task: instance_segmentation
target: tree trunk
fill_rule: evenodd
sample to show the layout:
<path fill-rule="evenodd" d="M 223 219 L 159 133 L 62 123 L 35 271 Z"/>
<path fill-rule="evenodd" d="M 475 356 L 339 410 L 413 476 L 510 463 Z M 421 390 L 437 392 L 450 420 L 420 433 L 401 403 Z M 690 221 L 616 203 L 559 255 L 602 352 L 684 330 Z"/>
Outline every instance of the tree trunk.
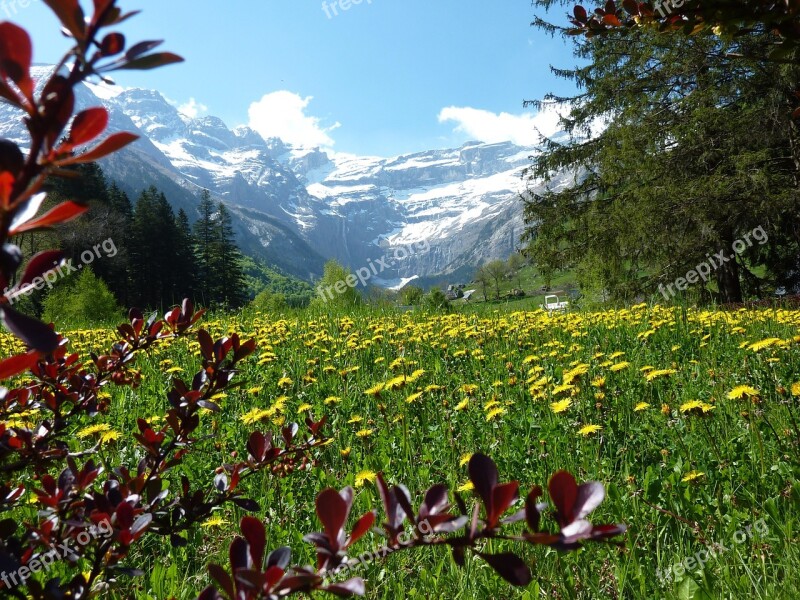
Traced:
<path fill-rule="evenodd" d="M 720 298 L 720 302 L 724 304 L 731 303 L 742 303 L 742 293 L 739 275 L 739 267 L 735 257 L 731 257 L 729 261 L 720 266 L 715 272 Z"/>

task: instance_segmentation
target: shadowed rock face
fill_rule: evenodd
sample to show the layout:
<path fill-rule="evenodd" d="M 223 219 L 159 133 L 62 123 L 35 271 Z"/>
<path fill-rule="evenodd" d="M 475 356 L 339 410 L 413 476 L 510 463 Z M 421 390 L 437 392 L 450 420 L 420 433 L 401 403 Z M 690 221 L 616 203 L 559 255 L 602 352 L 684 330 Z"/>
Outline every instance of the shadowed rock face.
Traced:
<path fill-rule="evenodd" d="M 79 108 L 103 104 L 110 112 L 111 129 L 133 131 L 143 137 L 130 148 L 102 164 L 109 177 L 133 194 L 152 184 L 162 188 L 175 206 L 195 215 L 196 197 L 203 187 L 229 205 L 236 218 L 237 232 L 242 249 L 304 279 L 319 277 L 325 258 L 335 258 L 354 269 L 388 256 L 392 259 L 372 283 L 395 286 L 400 280 L 444 274 L 510 255 L 517 247 L 524 227 L 519 193 L 526 187 L 521 175 L 535 149 L 505 143 L 493 144 L 469 143 L 458 149 L 435 150 L 391 158 L 362 157 L 312 148 L 295 148 L 277 139 L 265 140 L 247 126 L 230 129 L 218 117 L 187 118 L 156 91 L 135 89 L 121 91 L 103 86 L 90 85 L 79 88 L 77 96 Z M 26 138 L 20 117 L 9 106 L 0 105 L 0 135 L 20 142 Z M 47 67 L 39 67 L 39 78 L 49 73 Z"/>

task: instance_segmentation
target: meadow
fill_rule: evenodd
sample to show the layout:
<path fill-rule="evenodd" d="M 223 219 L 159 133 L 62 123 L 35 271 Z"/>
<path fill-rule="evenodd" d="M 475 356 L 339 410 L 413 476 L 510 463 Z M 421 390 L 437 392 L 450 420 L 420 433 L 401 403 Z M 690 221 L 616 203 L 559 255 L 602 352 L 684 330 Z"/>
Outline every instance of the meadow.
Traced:
<path fill-rule="evenodd" d="M 462 570 L 445 550 L 427 548 L 395 553 L 356 572 L 367 580 L 368 598 L 680 598 L 800 598 L 798 446 L 800 434 L 800 311 L 775 309 L 724 311 L 638 305 L 628 309 L 558 314 L 537 311 L 436 314 L 359 309 L 348 315 L 313 313 L 274 315 L 247 312 L 203 321 L 213 337 L 235 332 L 257 339 L 258 349 L 236 377 L 241 386 L 215 398 L 222 411 L 201 415 L 201 432 L 209 437 L 180 467 L 192 480 L 209 480 L 214 467 L 244 452 L 248 432 L 326 415 L 328 444 L 314 452 L 315 461 L 283 477 L 263 472 L 245 483 L 267 526 L 269 547 L 292 546 L 296 562 L 313 563 L 313 548 L 301 540 L 304 533 L 318 530 L 313 497 L 324 488 L 351 485 L 356 489 L 355 514 L 380 505 L 374 482 L 379 471 L 390 481 L 407 485 L 416 501 L 430 484 L 442 482 L 469 495 L 466 465 L 472 453 L 480 451 L 494 458 L 504 478 L 542 486 L 557 469 L 568 469 L 581 481 L 596 480 L 606 485 L 607 498 L 592 516 L 593 521 L 628 524 L 622 545 L 593 545 L 571 555 L 544 548 L 516 548 L 533 567 L 534 582 L 525 589 L 512 588 L 481 562 L 469 559 Z M 158 424 L 168 405 L 165 396 L 171 377 L 191 377 L 198 365 L 198 343 L 175 339 L 136 359 L 143 381 L 139 388 L 108 388 L 111 410 L 76 426 L 72 442 L 77 449 L 103 440 L 96 459 L 136 463 L 132 437 L 138 417 Z M 193 598 L 208 582 L 205 566 L 208 561 L 223 562 L 243 511 L 229 506 L 191 532 L 188 545 L 179 549 L 151 536 L 126 562 L 146 575 L 125 581 L 108 598 Z M 114 342 L 113 330 L 70 331 L 71 348 L 83 355 Z M 378 548 L 383 540 L 371 533 L 358 543 L 356 553 Z M 10 336 L 0 338 L 3 356 L 12 353 L 16 344 Z"/>

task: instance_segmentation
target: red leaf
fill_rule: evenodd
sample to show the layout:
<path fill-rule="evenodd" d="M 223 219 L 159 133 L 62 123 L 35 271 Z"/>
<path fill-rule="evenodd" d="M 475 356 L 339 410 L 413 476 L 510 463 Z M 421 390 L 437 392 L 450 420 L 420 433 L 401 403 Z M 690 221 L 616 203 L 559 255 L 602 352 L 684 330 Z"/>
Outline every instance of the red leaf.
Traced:
<path fill-rule="evenodd" d="M 10 232 L 10 236 L 38 229 L 47 228 L 57 224 L 67 222 L 76 218 L 87 211 L 90 207 L 71 201 L 67 201 L 58 205 L 40 217 L 22 225 Z"/>
<path fill-rule="evenodd" d="M 348 547 L 357 541 L 367 533 L 375 522 L 375 513 L 371 511 L 364 514 L 359 520 L 354 527 L 349 540 L 345 546 Z"/>
<path fill-rule="evenodd" d="M 350 508 L 348 504 L 336 490 L 331 488 L 327 488 L 318 495 L 316 501 L 316 511 L 331 545 L 334 549 L 338 549 L 340 534 L 347 518 Z"/>
<path fill-rule="evenodd" d="M 134 59 L 163 44 L 163 40 L 151 40 L 137 43 L 126 52 L 125 57 L 129 59 Z"/>
<path fill-rule="evenodd" d="M 611 26 L 620 27 L 623 25 L 618 18 L 613 14 L 607 14 L 603 17 L 603 21 L 607 24 Z"/>
<path fill-rule="evenodd" d="M 353 595 L 362 596 L 366 593 L 364 581 L 360 578 L 356 577 L 343 582 L 334 584 L 322 589 L 337 596 L 344 597 L 348 597 Z"/>
<path fill-rule="evenodd" d="M 498 482 L 498 472 L 495 463 L 488 457 L 480 453 L 475 453 L 471 458 L 468 465 L 468 469 L 469 477 L 474 486 L 475 490 L 482 499 L 486 507 L 488 512 L 492 502 L 492 491 Z"/>
<path fill-rule="evenodd" d="M 108 122 L 108 113 L 106 109 L 101 107 L 87 109 L 76 115 L 71 128 L 68 143 L 73 146 L 79 146 L 87 143 L 95 139 L 106 129 Z"/>
<path fill-rule="evenodd" d="M 58 161 L 57 165 L 64 166 L 94 162 L 110 154 L 119 150 L 137 140 L 140 136 L 125 132 L 120 132 L 111 135 L 92 149 L 80 155 L 71 157 L 62 161 Z"/>
<path fill-rule="evenodd" d="M 263 561 L 264 552 L 265 548 L 266 532 L 264 525 L 259 519 L 250 516 L 246 516 L 241 519 L 240 527 L 249 547 L 250 556 L 254 566 L 260 569 Z"/>
<path fill-rule="evenodd" d="M 548 486 L 549 494 L 557 510 L 557 521 L 562 528 L 573 521 L 573 515 L 578 493 L 578 487 L 574 478 L 570 473 L 563 471 L 559 471 L 551 477 Z"/>
<path fill-rule="evenodd" d="M 38 253 L 28 263 L 18 285 L 20 289 L 29 284 L 37 277 L 51 270 L 63 260 L 64 256 L 63 252 L 58 250 L 51 250 Z"/>
<path fill-rule="evenodd" d="M 65 28 L 72 36 L 78 40 L 83 40 L 85 36 L 85 20 L 84 13 L 80 5 L 78 0 L 43 0 L 53 11 L 59 19 Z"/>
<path fill-rule="evenodd" d="M 209 564 L 207 568 L 210 575 L 225 592 L 229 598 L 235 598 L 235 590 L 230 577 L 226 571 L 220 566 L 216 564 Z"/>
<path fill-rule="evenodd" d="M 489 521 L 489 527 L 495 527 L 499 518 L 507 509 L 517 497 L 518 493 L 518 482 L 510 482 L 495 486 L 492 491 L 491 514 L 486 515 Z"/>
<path fill-rule="evenodd" d="M 2 22 L 0 26 L 0 77 L 7 78 L 14 82 L 28 99 L 33 94 L 33 82 L 29 74 L 32 57 L 32 47 L 30 38 L 25 30 L 20 27 L 9 22 Z"/>
<path fill-rule="evenodd" d="M 125 36 L 119 33 L 111 33 L 104 37 L 100 45 L 103 56 L 113 56 L 123 51 L 125 46 Z"/>
<path fill-rule="evenodd" d="M 36 363 L 38 356 L 38 352 L 30 352 L 25 354 L 14 356 L 0 361 L 0 381 L 4 380 L 19 374 L 31 368 Z"/>
<path fill-rule="evenodd" d="M 581 23 L 586 23 L 588 18 L 587 11 L 581 6 L 579 5 L 574 7 L 574 11 L 575 19 Z"/>
<path fill-rule="evenodd" d="M 59 341 L 57 334 L 49 327 L 43 323 L 31 317 L 22 314 L 5 305 L 0 305 L 0 319 L 9 330 L 31 348 L 43 353 L 51 354 L 58 346 Z"/>
<path fill-rule="evenodd" d="M 537 486 L 534 486 L 529 493 L 526 499 L 525 511 L 528 527 L 534 532 L 538 532 L 541 516 L 537 506 L 538 498 L 543 494 L 541 487 Z"/>
<path fill-rule="evenodd" d="M 167 52 L 140 57 L 111 70 L 147 70 L 177 63 L 184 62 L 183 58 L 173 53 Z"/>
<path fill-rule="evenodd" d="M 529 568 L 521 559 L 512 553 L 487 554 L 479 553 L 480 556 L 503 578 L 514 586 L 526 586 L 531 582 L 532 578 Z"/>

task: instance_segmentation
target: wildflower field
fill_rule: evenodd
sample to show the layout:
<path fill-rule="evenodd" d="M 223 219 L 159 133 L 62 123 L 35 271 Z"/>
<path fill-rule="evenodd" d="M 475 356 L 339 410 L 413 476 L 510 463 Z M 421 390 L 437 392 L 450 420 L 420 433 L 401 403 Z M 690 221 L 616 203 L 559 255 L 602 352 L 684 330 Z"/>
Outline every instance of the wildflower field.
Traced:
<path fill-rule="evenodd" d="M 470 495 L 466 466 L 472 453 L 485 452 L 495 460 L 503 478 L 542 486 L 557 469 L 568 469 L 581 481 L 596 480 L 606 485 L 607 499 L 595 512 L 596 521 L 628 524 L 622 545 L 597 544 L 570 555 L 542 547 L 521 549 L 527 562 L 533 565 L 534 582 L 525 589 L 512 588 L 481 562 L 469 559 L 460 570 L 446 549 L 424 548 L 398 553 L 359 568 L 371 598 L 800 598 L 798 446 L 800 439 L 800 311 L 780 310 L 701 311 L 642 306 L 624 310 L 550 315 L 541 311 L 482 314 L 385 313 L 366 310 L 347 316 L 277 316 L 249 314 L 204 322 L 213 338 L 235 331 L 257 340 L 258 348 L 235 378 L 241 386 L 215 398 L 221 410 L 200 415 L 204 451 L 189 454 L 176 475 L 207 479 L 209 470 L 243 453 L 249 432 L 328 416 L 323 432 L 330 440 L 286 472 L 260 474 L 243 484 L 259 504 L 269 547 L 291 546 L 298 562 L 313 562 L 313 548 L 302 540 L 303 533 L 318 530 L 313 498 L 322 488 L 352 485 L 356 491 L 354 514 L 379 504 L 375 475 L 407 485 L 416 504 L 428 486 L 441 482 Z M 136 358 L 142 384 L 136 388 L 107 388 L 110 409 L 76 426 L 72 440 L 76 450 L 101 442 L 95 460 L 113 457 L 132 467 L 140 460 L 132 440 L 138 418 L 158 424 L 166 411 L 170 378 L 191 378 L 198 368 L 199 345 L 179 338 Z M 243 511 L 233 507 L 222 510 L 189 535 L 183 548 L 152 540 L 132 554 L 125 563 L 144 572 L 143 577 L 124 579 L 108 598 L 191 598 L 208 583 L 207 561 L 223 562 Z M 114 341 L 113 331 L 71 331 L 71 348 L 83 356 Z M 353 549 L 354 555 L 380 547 L 382 539 L 369 533 Z M 17 348 L 11 336 L 0 339 L 4 357 Z M 493 552 L 504 546 L 493 539 Z"/>

